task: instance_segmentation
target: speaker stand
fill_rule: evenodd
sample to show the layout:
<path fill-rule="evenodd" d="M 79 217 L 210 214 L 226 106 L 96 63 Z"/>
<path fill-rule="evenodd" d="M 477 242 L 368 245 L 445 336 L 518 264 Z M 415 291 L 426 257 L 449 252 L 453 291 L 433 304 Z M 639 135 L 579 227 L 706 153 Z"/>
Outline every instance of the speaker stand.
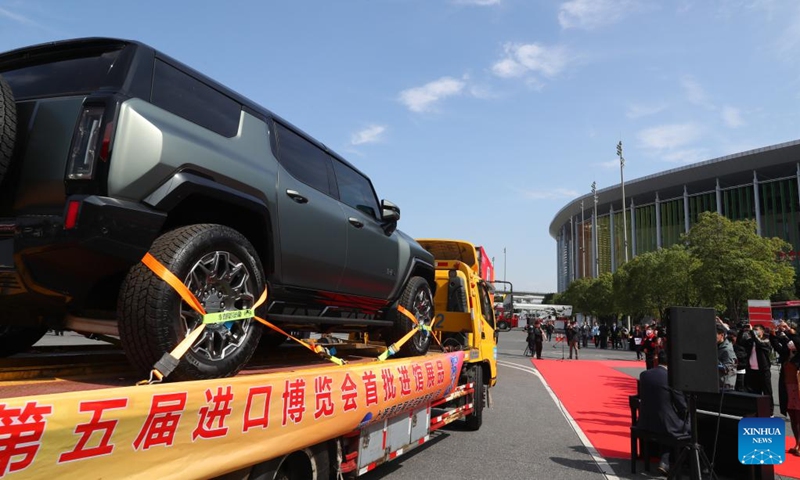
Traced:
<path fill-rule="evenodd" d="M 684 466 L 688 463 L 691 480 L 701 480 L 704 466 L 710 474 L 710 478 L 717 480 L 717 477 L 712 466 L 698 441 L 697 430 L 696 394 L 692 393 L 686 393 L 687 396 L 688 412 L 690 420 L 691 443 L 683 447 L 679 455 L 674 464 L 670 466 L 669 471 L 668 480 L 677 479 L 681 479 L 681 472 Z"/>

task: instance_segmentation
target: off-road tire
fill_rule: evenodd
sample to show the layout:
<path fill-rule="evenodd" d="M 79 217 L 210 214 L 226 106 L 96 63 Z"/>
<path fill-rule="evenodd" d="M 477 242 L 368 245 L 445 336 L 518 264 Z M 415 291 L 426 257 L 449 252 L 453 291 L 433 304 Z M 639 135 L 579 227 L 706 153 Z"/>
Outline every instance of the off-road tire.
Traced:
<path fill-rule="evenodd" d="M 127 357 L 134 366 L 144 373 L 149 372 L 157 360 L 170 351 L 186 336 L 186 326 L 180 318 L 180 312 L 190 308 L 167 283 L 159 278 L 146 266 L 140 263 L 130 270 L 121 287 L 118 305 L 118 317 L 120 338 Z M 196 224 L 175 229 L 160 236 L 150 248 L 150 254 L 181 280 L 185 280 L 196 264 L 206 255 L 213 252 L 227 252 L 237 258 L 243 265 L 252 281 L 255 299 L 259 297 L 264 288 L 264 274 L 256 251 L 245 237 L 229 227 L 213 224 Z M 176 369 L 166 379 L 171 381 L 219 378 L 235 375 L 250 359 L 258 345 L 262 332 L 262 324 L 252 318 L 241 342 L 229 355 L 218 359 L 209 359 L 195 352 L 193 348 L 199 348 L 202 338 L 184 355 Z M 263 305 L 257 312 L 262 317 L 265 310 Z"/>
<path fill-rule="evenodd" d="M 412 277 L 406 285 L 400 298 L 398 304 L 410 312 L 417 318 L 417 322 L 423 325 L 432 326 L 434 311 L 433 297 L 428 283 L 423 277 Z M 432 333 L 421 329 L 400 347 L 397 356 L 402 357 L 426 355 L 431 342 Z M 416 326 L 412 321 L 395 309 L 386 316 L 394 322 L 387 344 L 398 341 Z"/>
<path fill-rule="evenodd" d="M 474 382 L 474 390 L 473 401 L 474 409 L 472 413 L 466 416 L 465 421 L 467 429 L 473 431 L 479 430 L 482 424 L 482 415 L 486 398 L 486 386 L 483 381 L 483 368 L 479 365 L 475 365 L 470 370 L 468 374 L 468 381 Z"/>
<path fill-rule="evenodd" d="M 0 75 L 0 184 L 10 166 L 14 149 L 17 127 L 16 105 L 11 88 L 7 82 Z"/>
<path fill-rule="evenodd" d="M 26 351 L 40 340 L 46 333 L 48 329 L 45 327 L 35 326 L 0 325 L 0 357 L 5 357 Z"/>

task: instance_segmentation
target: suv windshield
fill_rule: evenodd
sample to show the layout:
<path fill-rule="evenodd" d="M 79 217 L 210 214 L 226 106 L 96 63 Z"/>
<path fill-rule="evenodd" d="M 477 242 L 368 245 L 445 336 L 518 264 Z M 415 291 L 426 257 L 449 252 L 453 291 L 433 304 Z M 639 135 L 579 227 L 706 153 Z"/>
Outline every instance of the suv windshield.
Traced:
<path fill-rule="evenodd" d="M 106 87 L 117 89 L 122 86 L 127 68 L 126 62 L 118 61 L 125 55 L 120 55 L 123 45 L 115 44 L 103 49 L 92 48 L 85 51 L 75 50 L 68 52 L 36 52 L 32 58 L 24 58 L 18 62 L 25 64 L 20 68 L 14 68 L 16 62 L 12 61 L 5 65 L 0 72 L 12 88 L 15 97 L 19 99 L 88 93 Z"/>

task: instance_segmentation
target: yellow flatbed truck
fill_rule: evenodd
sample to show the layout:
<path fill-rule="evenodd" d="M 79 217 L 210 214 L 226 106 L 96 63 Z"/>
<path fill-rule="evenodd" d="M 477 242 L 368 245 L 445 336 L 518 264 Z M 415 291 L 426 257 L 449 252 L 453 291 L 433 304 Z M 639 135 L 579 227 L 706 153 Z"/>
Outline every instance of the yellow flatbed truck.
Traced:
<path fill-rule="evenodd" d="M 496 383 L 496 340 L 490 285 L 478 276 L 467 253 L 472 244 L 460 241 L 448 247 L 442 242 L 437 248 L 465 249 L 465 257 L 436 259 L 436 313 L 432 334 L 438 340 L 425 356 L 385 359 L 385 347 L 367 342 L 348 341 L 335 345 L 343 365 L 333 364 L 296 345 L 287 345 L 270 352 L 270 358 L 256 358 L 236 377 L 198 381 L 136 385 L 138 378 L 124 367 L 123 354 L 110 348 L 81 350 L 72 354 L 65 348 L 0 359 L 0 479 L 111 478 L 193 478 L 304 479 L 321 480 L 362 475 L 424 443 L 440 428 L 462 418 L 473 431 L 481 427 L 483 407 L 489 403 L 489 388 Z"/>

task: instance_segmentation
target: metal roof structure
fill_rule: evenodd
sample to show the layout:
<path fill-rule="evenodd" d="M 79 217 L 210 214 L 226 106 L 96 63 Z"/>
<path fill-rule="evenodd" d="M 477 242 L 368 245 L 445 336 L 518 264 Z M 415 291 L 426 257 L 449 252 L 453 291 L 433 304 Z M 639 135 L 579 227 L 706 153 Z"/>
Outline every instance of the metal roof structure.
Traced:
<path fill-rule="evenodd" d="M 696 193 L 711 192 L 715 190 L 718 178 L 722 189 L 753 182 L 754 171 L 758 171 L 758 179 L 765 180 L 797 175 L 800 158 L 800 139 L 784 143 L 721 157 L 684 166 L 625 182 L 625 193 L 627 207 L 632 200 L 636 206 L 652 204 L 657 193 L 661 201 L 683 196 L 685 186 L 690 195 Z M 549 227 L 550 235 L 555 239 L 563 225 L 572 217 L 581 213 L 581 200 L 587 212 L 594 207 L 592 194 L 589 193 L 572 201 L 557 212 Z M 622 211 L 621 195 L 621 183 L 597 191 L 598 199 L 598 211 L 607 212 L 612 205 L 615 211 Z"/>

